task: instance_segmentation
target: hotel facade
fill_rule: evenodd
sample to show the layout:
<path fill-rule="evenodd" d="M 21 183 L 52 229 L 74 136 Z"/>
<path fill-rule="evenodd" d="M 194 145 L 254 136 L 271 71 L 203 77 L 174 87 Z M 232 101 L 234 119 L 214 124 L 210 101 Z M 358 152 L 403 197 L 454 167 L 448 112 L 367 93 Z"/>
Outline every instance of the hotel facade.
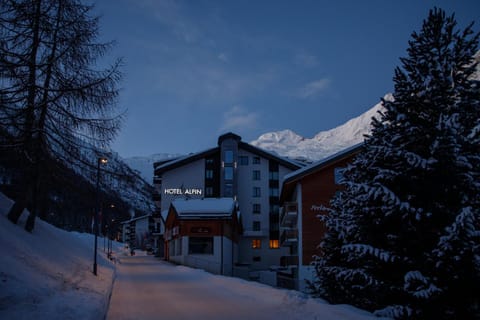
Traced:
<path fill-rule="evenodd" d="M 242 141 L 239 135 L 228 133 L 218 137 L 218 145 L 210 149 L 173 160 L 154 163 L 154 184 L 156 192 L 154 198 L 157 208 L 157 216 L 161 216 L 165 220 L 182 220 L 182 214 L 175 211 L 174 202 L 180 200 L 187 201 L 191 199 L 230 198 L 235 202 L 235 213 L 238 220 L 238 238 L 231 233 L 224 241 L 233 241 L 235 250 L 229 258 L 238 270 L 247 270 L 242 274 L 232 274 L 237 276 L 253 278 L 254 271 L 267 270 L 273 266 L 278 266 L 281 257 L 289 254 L 289 248 L 280 246 L 280 185 L 282 177 L 304 166 L 299 162 L 287 159 L 265 151 Z M 173 241 L 172 233 L 181 234 L 181 230 L 169 230 L 167 224 L 163 239 L 166 250 L 166 259 L 170 259 L 169 242 Z M 183 248 L 174 250 L 188 251 L 188 234 L 183 230 Z M 204 210 L 198 220 L 205 219 L 209 212 Z M 196 235 L 194 240 L 198 242 L 201 235 Z M 197 224 L 197 229 L 202 227 Z M 214 255 L 218 253 L 208 252 Z"/>

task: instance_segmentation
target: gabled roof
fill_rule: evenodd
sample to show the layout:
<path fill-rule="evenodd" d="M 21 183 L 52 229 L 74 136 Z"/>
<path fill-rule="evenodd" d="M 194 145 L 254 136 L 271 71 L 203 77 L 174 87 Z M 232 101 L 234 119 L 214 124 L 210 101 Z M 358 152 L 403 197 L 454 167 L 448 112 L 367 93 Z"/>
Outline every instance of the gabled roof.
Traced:
<path fill-rule="evenodd" d="M 219 137 L 219 144 L 223 140 L 229 138 L 233 138 L 238 141 L 238 145 L 239 149 L 242 149 L 254 154 L 270 160 L 276 161 L 285 167 L 294 170 L 301 168 L 303 164 L 277 155 L 241 141 L 241 137 L 233 133 L 228 133 Z M 154 175 L 160 175 L 165 172 L 182 166 L 201 159 L 215 154 L 220 151 L 220 147 L 216 147 L 195 153 L 169 161 L 156 164 L 154 164 Z"/>
<path fill-rule="evenodd" d="M 282 188 L 280 198 L 283 199 L 288 185 L 292 185 L 303 178 L 311 174 L 319 171 L 330 165 L 342 160 L 346 158 L 354 155 L 360 152 L 363 147 L 364 143 L 359 143 L 325 158 L 304 167 L 298 170 L 292 172 L 284 176 L 282 183 Z"/>
<path fill-rule="evenodd" d="M 196 161 L 214 154 L 218 152 L 220 148 L 217 147 L 209 149 L 196 153 L 192 153 L 186 156 L 178 158 L 174 160 L 162 163 L 158 165 L 155 162 L 154 167 L 154 174 L 156 175 L 161 174 L 166 171 L 174 169 L 190 163 Z"/>
<path fill-rule="evenodd" d="M 150 215 L 152 214 L 149 214 L 141 216 L 133 218 L 132 218 L 128 220 L 121 222 L 121 224 L 124 224 L 139 220 L 143 219 L 147 219 L 152 216 Z"/>
<path fill-rule="evenodd" d="M 273 160 L 278 162 L 282 165 L 292 170 L 294 170 L 298 169 L 302 167 L 302 164 L 284 157 L 279 156 L 275 154 L 254 146 L 250 144 L 240 141 L 239 144 L 239 148 L 243 149 L 257 155 L 261 156 L 270 160 Z"/>
<path fill-rule="evenodd" d="M 194 218 L 199 219 L 212 218 L 231 217 L 235 209 L 235 201 L 231 198 L 205 198 L 203 199 L 177 199 L 172 201 L 171 205 L 180 219 L 185 218 Z"/>

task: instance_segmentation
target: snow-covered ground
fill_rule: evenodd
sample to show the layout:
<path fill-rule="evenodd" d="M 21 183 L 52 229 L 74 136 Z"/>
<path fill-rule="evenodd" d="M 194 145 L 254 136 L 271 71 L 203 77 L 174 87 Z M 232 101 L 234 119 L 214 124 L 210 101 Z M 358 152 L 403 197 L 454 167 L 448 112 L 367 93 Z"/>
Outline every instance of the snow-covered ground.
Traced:
<path fill-rule="evenodd" d="M 199 319 L 218 320 L 242 320 L 246 319 L 265 320 L 308 320 L 312 319 L 325 320 L 364 320 L 375 319 L 372 314 L 347 305 L 331 305 L 320 299 L 316 299 L 297 291 L 274 288 L 267 285 L 232 277 L 213 275 L 202 270 L 181 266 L 177 266 L 157 259 L 151 256 L 120 257 L 121 262 L 117 266 L 117 273 L 118 277 L 115 283 L 107 320 L 131 320 L 170 319 L 195 320 Z"/>
<path fill-rule="evenodd" d="M 0 319 L 103 319 L 107 309 L 115 271 L 115 266 L 110 260 L 106 259 L 103 249 L 103 238 L 98 238 L 98 276 L 93 276 L 94 239 L 93 235 L 61 230 L 37 218 L 34 231 L 30 234 L 23 229 L 24 221 L 28 213 L 24 212 L 18 225 L 14 225 L 7 219 L 6 214 L 13 202 L 0 193 L 0 245 L 1 249 L 0 264 Z M 116 243 L 114 249 L 118 252 L 120 244 Z"/>
<path fill-rule="evenodd" d="M 0 193 L 0 244 L 1 248 L 0 269 L 0 319 L 50 319 L 104 319 L 108 308 L 108 304 L 116 271 L 119 266 L 106 258 L 103 249 L 103 239 L 99 237 L 98 256 L 98 277 L 92 274 L 94 239 L 92 235 L 64 231 L 37 219 L 35 231 L 31 234 L 24 231 L 22 221 L 17 225 L 12 224 L 5 216 L 13 202 Z M 254 302 L 265 300 L 270 305 L 279 307 L 270 309 L 269 319 L 285 319 L 286 311 L 300 319 L 375 319 L 370 313 L 346 305 L 331 305 L 320 299 L 314 299 L 295 291 L 274 288 L 240 279 L 212 275 L 200 270 L 183 267 L 167 266 L 165 262 L 158 260 L 157 272 L 147 274 L 154 281 L 163 281 L 163 287 L 169 285 L 171 289 L 162 291 L 181 300 L 182 294 L 173 291 L 180 285 L 193 279 L 207 288 L 202 290 L 205 294 L 202 300 L 205 306 L 217 304 L 220 295 L 232 305 L 243 304 L 249 307 L 249 314 L 257 314 L 265 319 L 265 304 Z M 121 243 L 114 243 L 114 251 L 117 258 L 127 254 Z M 187 309 L 193 301 L 186 299 L 180 304 Z M 173 272 L 166 280 L 164 272 Z M 132 272 L 142 272 L 141 266 Z M 140 282 L 145 283 L 145 277 L 140 277 Z M 27 218 L 25 211 L 21 219 Z M 142 285 L 136 290 L 142 290 Z"/>

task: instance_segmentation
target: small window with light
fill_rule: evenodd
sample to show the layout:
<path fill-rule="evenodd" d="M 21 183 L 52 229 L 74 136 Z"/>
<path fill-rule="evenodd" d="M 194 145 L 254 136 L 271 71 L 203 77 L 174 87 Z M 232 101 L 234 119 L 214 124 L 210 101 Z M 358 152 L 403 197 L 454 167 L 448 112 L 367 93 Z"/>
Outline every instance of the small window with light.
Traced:
<path fill-rule="evenodd" d="M 259 239 L 252 239 L 252 245 L 251 245 L 253 249 L 260 249 L 261 247 L 261 240 Z"/>
<path fill-rule="evenodd" d="M 279 240 L 269 240 L 269 243 L 270 249 L 278 249 L 279 247 Z"/>

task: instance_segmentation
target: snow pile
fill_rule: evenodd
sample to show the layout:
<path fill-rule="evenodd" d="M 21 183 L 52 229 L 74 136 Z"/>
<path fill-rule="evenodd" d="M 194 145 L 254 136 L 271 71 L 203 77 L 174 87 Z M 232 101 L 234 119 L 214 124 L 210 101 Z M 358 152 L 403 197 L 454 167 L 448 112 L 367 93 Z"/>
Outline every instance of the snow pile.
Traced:
<path fill-rule="evenodd" d="M 37 218 L 33 234 L 28 233 L 22 228 L 28 212 L 23 213 L 18 225 L 14 225 L 7 219 L 6 215 L 13 202 L 0 193 L 0 245 L 2 249 L 0 268 L 0 319 L 103 319 L 108 305 L 108 299 L 111 291 L 115 270 L 114 264 L 106 258 L 103 249 L 103 238 L 98 238 L 98 276 L 93 276 L 94 235 L 63 231 Z M 119 249 L 119 244 L 114 242 L 114 251 Z"/>

